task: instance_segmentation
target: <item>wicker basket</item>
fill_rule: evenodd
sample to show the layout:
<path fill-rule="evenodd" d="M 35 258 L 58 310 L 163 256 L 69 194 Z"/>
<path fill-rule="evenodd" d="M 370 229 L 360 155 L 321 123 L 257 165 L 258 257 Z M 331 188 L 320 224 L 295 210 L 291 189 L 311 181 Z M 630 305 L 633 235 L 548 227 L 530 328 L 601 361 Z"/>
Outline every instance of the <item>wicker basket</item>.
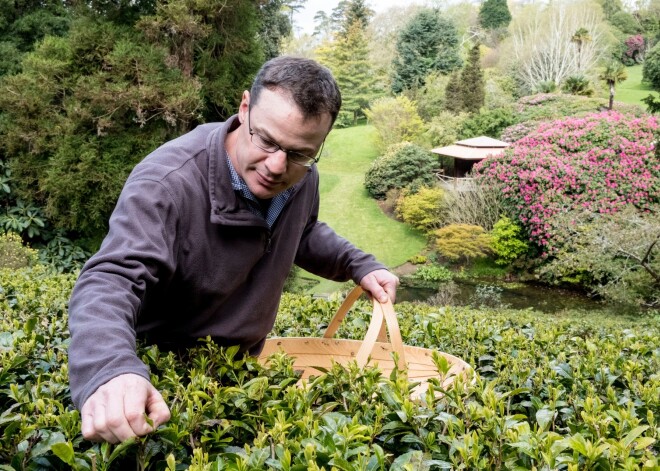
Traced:
<path fill-rule="evenodd" d="M 268 339 L 259 357 L 260 362 L 267 363 L 269 356 L 281 350 L 294 358 L 294 368 L 302 371 L 302 381 L 323 373 L 317 367 L 327 369 L 331 368 L 333 361 L 345 365 L 354 359 L 361 368 L 368 364 L 379 367 L 384 375 L 389 375 L 395 365 L 392 352 L 398 353 L 398 366 L 400 370 L 407 370 L 408 378 L 411 382 L 419 383 L 412 392 L 413 396 L 418 397 L 426 392 L 429 378 L 437 378 L 445 389 L 449 388 L 458 375 L 466 375 L 470 367 L 466 362 L 452 355 L 424 348 L 404 345 L 392 303 L 388 301 L 384 304 L 374 300 L 373 315 L 364 340 L 333 339 L 337 329 L 354 303 L 362 293 L 362 289 L 358 286 L 350 292 L 329 324 L 322 338 L 281 337 Z M 450 367 L 446 374 L 440 374 L 433 359 L 434 354 L 445 358 Z"/>

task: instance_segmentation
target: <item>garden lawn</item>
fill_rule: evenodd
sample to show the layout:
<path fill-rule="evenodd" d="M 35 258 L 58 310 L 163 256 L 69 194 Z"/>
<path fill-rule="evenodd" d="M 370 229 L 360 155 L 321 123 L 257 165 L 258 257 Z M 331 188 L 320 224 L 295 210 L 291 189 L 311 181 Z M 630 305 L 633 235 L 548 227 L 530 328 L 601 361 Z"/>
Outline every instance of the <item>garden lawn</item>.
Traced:
<path fill-rule="evenodd" d="M 647 107 L 641 100 L 652 94 L 657 97 L 657 92 L 654 92 L 650 86 L 642 83 L 642 65 L 637 65 L 626 68 L 628 79 L 616 86 L 615 100 L 625 103 L 639 105 L 645 108 Z"/>
<path fill-rule="evenodd" d="M 322 157 L 318 165 L 320 176 L 320 219 L 332 227 L 338 234 L 347 239 L 364 251 L 374 254 L 380 261 L 389 267 L 395 267 L 404 263 L 412 256 L 420 252 L 425 247 L 425 240 L 423 236 L 409 227 L 386 216 L 380 209 L 376 201 L 370 198 L 364 187 L 364 175 L 378 154 L 375 143 L 376 130 L 370 125 L 362 125 L 345 129 L 336 129 L 331 132 L 326 142 Z M 324 280 L 309 290 L 314 294 L 329 293 L 339 290 L 340 284 Z M 306 273 L 305 277 L 312 276 Z"/>

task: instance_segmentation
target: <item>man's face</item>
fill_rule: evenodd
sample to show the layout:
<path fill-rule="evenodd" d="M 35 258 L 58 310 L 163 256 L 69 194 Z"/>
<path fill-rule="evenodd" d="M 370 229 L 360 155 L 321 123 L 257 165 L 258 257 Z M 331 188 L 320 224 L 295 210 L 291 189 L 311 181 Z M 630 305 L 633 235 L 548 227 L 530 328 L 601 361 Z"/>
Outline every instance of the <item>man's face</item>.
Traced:
<path fill-rule="evenodd" d="M 227 142 L 231 161 L 237 172 L 243 179 L 253 194 L 259 199 L 269 199 L 286 190 L 301 180 L 308 171 L 308 167 L 291 162 L 287 157 L 286 151 L 293 151 L 307 155 L 315 155 L 320 148 L 331 126 L 331 117 L 327 113 L 317 118 L 304 119 L 297 106 L 285 94 L 265 89 L 261 92 L 258 102 L 250 104 L 250 94 L 245 90 L 239 109 L 240 127 L 233 132 L 233 138 Z M 274 152 L 268 152 L 253 143 L 250 133 L 250 128 L 255 137 L 281 147 Z"/>

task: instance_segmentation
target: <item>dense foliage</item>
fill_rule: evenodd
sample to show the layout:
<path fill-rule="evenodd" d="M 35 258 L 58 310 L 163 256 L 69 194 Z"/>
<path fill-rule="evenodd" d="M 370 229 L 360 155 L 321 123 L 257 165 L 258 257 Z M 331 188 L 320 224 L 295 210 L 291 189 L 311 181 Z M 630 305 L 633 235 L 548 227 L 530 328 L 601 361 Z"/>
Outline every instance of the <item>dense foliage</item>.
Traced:
<path fill-rule="evenodd" d="M 397 216 L 407 224 L 417 229 L 427 232 L 437 228 L 442 220 L 444 190 L 438 187 L 423 187 L 414 193 L 403 191 L 397 200 L 395 210 Z"/>
<path fill-rule="evenodd" d="M 204 341 L 185 359 L 141 345 L 138 352 L 151 369 L 153 381 L 171 407 L 172 419 L 152 435 L 115 446 L 82 440 L 79 413 L 72 408 L 67 383 L 67 301 L 73 276 L 48 276 L 34 268 L 31 271 L 0 271 L 0 458 L 5 470 L 35 469 L 76 470 L 142 469 L 147 470 L 331 470 L 477 469 L 658 470 L 660 427 L 660 351 L 657 344 L 660 329 L 657 320 L 592 319 L 564 314 L 551 316 L 525 311 L 472 310 L 464 308 L 435 308 L 422 304 L 401 303 L 396 308 L 405 343 L 445 351 L 463 358 L 476 369 L 472 382 L 460 382 L 444 395 L 409 398 L 409 384 L 401 372 L 383 378 L 377 370 L 335 367 L 304 388 L 296 385 L 297 377 L 290 360 L 276 355 L 267 369 Z M 319 336 L 340 301 L 285 294 L 274 330 L 277 335 Z M 362 339 L 369 316 L 367 301 L 360 301 L 337 336 Z"/>
<path fill-rule="evenodd" d="M 653 89 L 660 90 L 660 43 L 657 43 L 646 56 L 643 67 L 643 77 L 644 81 L 648 82 Z"/>
<path fill-rule="evenodd" d="M 508 26 L 512 18 L 506 0 L 485 0 L 481 5 L 479 12 L 479 24 L 485 29 L 494 29 Z"/>
<path fill-rule="evenodd" d="M 107 221 L 126 176 L 134 164 L 163 142 L 188 130 L 201 121 L 225 119 L 235 111 L 238 99 L 265 58 L 278 54 L 282 37 L 290 31 L 290 18 L 281 12 L 288 0 L 269 0 L 257 3 L 247 0 L 180 0 L 157 2 L 151 0 L 70 2 L 55 0 L 46 2 L 4 2 L 0 10 L 0 85 L 5 92 L 0 97 L 0 224 L 30 240 L 46 244 L 57 233 L 85 240 L 90 248 L 95 248 L 107 229 Z M 28 210 L 34 218 L 26 224 Z"/>
<path fill-rule="evenodd" d="M 459 53 L 459 40 L 455 25 L 451 21 L 440 14 L 439 10 L 423 9 L 411 19 L 409 23 L 401 30 L 396 45 L 397 55 L 393 64 L 392 91 L 398 93 L 407 89 L 413 89 L 424 85 L 425 77 L 430 73 L 436 71 L 447 73 L 460 67 L 462 62 Z"/>
<path fill-rule="evenodd" d="M 453 262 L 460 261 L 468 261 L 477 258 L 486 256 L 491 252 L 490 243 L 490 237 L 483 227 L 467 224 L 450 224 L 435 231 L 435 246 L 439 253 L 445 258 Z"/>
<path fill-rule="evenodd" d="M 430 186 L 435 180 L 434 171 L 438 165 L 437 158 L 430 152 L 414 144 L 404 142 L 390 147 L 385 154 L 375 159 L 365 176 L 365 186 L 372 198 L 383 199 L 389 190 L 407 188 L 414 192 L 424 186 Z"/>
<path fill-rule="evenodd" d="M 406 141 L 411 142 L 415 142 L 423 132 L 423 122 L 418 113 L 414 102 L 404 95 L 400 95 L 395 97 L 382 97 L 374 101 L 369 108 L 365 112 L 371 124 L 376 128 L 378 135 L 378 147 L 385 150 L 392 145 Z"/>

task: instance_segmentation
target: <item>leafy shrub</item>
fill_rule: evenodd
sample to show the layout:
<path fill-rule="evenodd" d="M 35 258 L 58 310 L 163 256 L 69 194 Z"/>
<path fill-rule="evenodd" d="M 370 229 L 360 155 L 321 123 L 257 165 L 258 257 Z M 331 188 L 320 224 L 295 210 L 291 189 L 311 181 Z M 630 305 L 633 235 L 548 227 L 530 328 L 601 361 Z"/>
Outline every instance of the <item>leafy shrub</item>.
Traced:
<path fill-rule="evenodd" d="M 505 128 L 515 123 L 517 119 L 509 108 L 498 108 L 496 109 L 488 109 L 472 116 L 464 121 L 461 131 L 461 139 L 470 138 L 480 136 L 487 136 L 498 139 Z"/>
<path fill-rule="evenodd" d="M 557 89 L 557 84 L 552 80 L 546 80 L 548 81 L 543 81 L 538 83 L 536 86 L 536 92 L 539 93 L 552 93 L 556 91 Z"/>
<path fill-rule="evenodd" d="M 31 265 L 37 261 L 37 251 L 24 245 L 20 236 L 12 232 L 6 233 L 0 233 L 0 269 L 5 268 L 14 269 L 23 268 Z"/>
<path fill-rule="evenodd" d="M 656 211 L 660 200 L 660 163 L 654 157 L 654 133 L 658 127 L 657 118 L 649 116 L 638 118 L 623 115 L 617 112 L 603 112 L 580 118 L 570 118 L 541 124 L 537 130 L 510 146 L 502 156 L 486 159 L 475 166 L 474 171 L 476 180 L 501 192 L 507 210 L 504 214 L 521 223 L 544 258 L 557 252 L 559 242 L 556 238 L 558 227 L 552 222 L 555 215 L 577 208 L 607 214 L 616 213 L 629 204 L 643 211 Z"/>
<path fill-rule="evenodd" d="M 413 278 L 424 281 L 428 282 L 437 283 L 447 282 L 452 280 L 453 276 L 450 270 L 443 266 L 434 264 L 432 265 L 423 265 L 417 268 L 413 275 Z"/>
<path fill-rule="evenodd" d="M 409 143 L 400 143 L 390 147 L 385 154 L 374 161 L 365 176 L 365 187 L 372 197 L 379 199 L 384 198 L 389 190 L 407 188 L 415 190 L 423 186 L 431 186 L 435 180 L 433 171 L 437 165 L 437 160 L 432 153 L 416 145 Z"/>
<path fill-rule="evenodd" d="M 436 239 L 435 245 L 439 252 L 446 258 L 453 261 L 464 260 L 469 261 L 470 259 L 487 256 L 490 251 L 490 237 L 486 232 L 483 227 L 465 224 L 451 224 L 435 231 Z"/>
<path fill-rule="evenodd" d="M 650 84 L 653 89 L 660 90 L 660 42 L 654 46 L 646 56 L 642 70 L 643 80 Z"/>
<path fill-rule="evenodd" d="M 555 225 L 562 228 L 563 243 L 554 260 L 539 272 L 550 281 L 561 281 L 577 279 L 593 290 L 594 293 L 611 301 L 632 305 L 660 306 L 660 248 L 657 243 L 660 239 L 660 217 L 657 212 L 640 212 L 631 206 L 615 214 L 604 214 L 574 211 L 559 215 Z"/>
<path fill-rule="evenodd" d="M 495 262 L 499 265 L 509 265 L 522 256 L 526 254 L 529 249 L 529 244 L 528 244 L 520 226 L 504 215 L 495 225 L 491 232 L 491 246 L 496 258 Z"/>
<path fill-rule="evenodd" d="M 583 76 L 579 75 L 577 76 L 571 76 L 567 78 L 562 85 L 562 90 L 566 93 L 574 95 L 587 96 L 591 96 L 594 94 L 594 90 L 589 79 Z"/>
<path fill-rule="evenodd" d="M 643 37 L 640 33 L 636 35 L 630 36 L 625 40 L 625 45 L 626 49 L 623 56 L 623 61 L 625 65 L 631 65 L 642 62 L 644 58 L 644 52 L 646 45 Z"/>
<path fill-rule="evenodd" d="M 426 263 L 428 259 L 426 256 L 418 254 L 408 259 L 408 262 L 415 265 L 422 264 Z"/>
<path fill-rule="evenodd" d="M 517 140 L 521 139 L 526 136 L 537 128 L 540 122 L 534 121 L 525 121 L 509 126 L 502 131 L 501 136 L 501 140 L 510 143 L 516 142 Z"/>
<path fill-rule="evenodd" d="M 418 91 L 414 89 L 405 92 L 416 104 L 418 112 L 421 118 L 426 121 L 432 120 L 436 116 L 444 111 L 445 90 L 448 79 L 447 75 L 436 72 L 432 72 L 424 79 L 424 85 Z"/>
<path fill-rule="evenodd" d="M 464 123 L 468 116 L 468 113 L 460 113 L 456 114 L 448 111 L 441 111 L 426 124 L 426 130 L 423 136 L 424 140 L 432 147 L 441 147 L 453 144 L 460 139 Z"/>
<path fill-rule="evenodd" d="M 423 186 L 415 193 L 403 192 L 397 201 L 396 210 L 396 214 L 406 223 L 419 230 L 428 232 L 441 226 L 443 194 L 443 190 L 437 187 L 429 187 Z"/>
<path fill-rule="evenodd" d="M 365 112 L 370 123 L 376 128 L 378 135 L 378 145 L 381 150 L 387 149 L 392 145 L 405 141 L 410 142 L 414 142 L 419 139 L 424 130 L 422 119 L 418 115 L 415 103 L 403 94 L 396 97 L 385 97 L 375 100 Z"/>
<path fill-rule="evenodd" d="M 68 335 L 66 306 L 75 277 L 31 270 L 0 271 L 0 443 L 0 461 L 5 469 L 101 470 L 304 469 L 365 469 L 377 471 L 412 469 L 657 469 L 659 449 L 657 412 L 660 408 L 660 359 L 656 353 L 660 327 L 652 318 L 629 319 L 568 313 L 560 316 L 525 311 L 481 310 L 453 307 L 439 308 L 420 303 L 396 304 L 403 343 L 447 352 L 465 360 L 474 367 L 474 379 L 444 392 L 436 382 L 429 394 L 419 398 L 409 398 L 410 383 L 401 371 L 384 378 L 377 368 L 333 367 L 301 389 L 291 358 L 275 354 L 267 367 L 205 340 L 185 358 L 140 344 L 137 352 L 152 372 L 152 381 L 171 407 L 172 418 L 153 434 L 115 446 L 85 441 L 80 432 L 80 415 L 72 406 L 68 387 L 67 356 Z M 272 335 L 319 336 L 337 309 L 341 299 L 284 294 Z M 338 331 L 337 337 L 363 339 L 371 314 L 371 304 L 360 299 Z"/>
<path fill-rule="evenodd" d="M 39 262 L 52 267 L 57 271 L 61 273 L 71 273 L 79 270 L 92 253 L 90 253 L 74 243 L 59 230 L 57 233 L 53 235 L 45 246 L 39 249 Z"/>

